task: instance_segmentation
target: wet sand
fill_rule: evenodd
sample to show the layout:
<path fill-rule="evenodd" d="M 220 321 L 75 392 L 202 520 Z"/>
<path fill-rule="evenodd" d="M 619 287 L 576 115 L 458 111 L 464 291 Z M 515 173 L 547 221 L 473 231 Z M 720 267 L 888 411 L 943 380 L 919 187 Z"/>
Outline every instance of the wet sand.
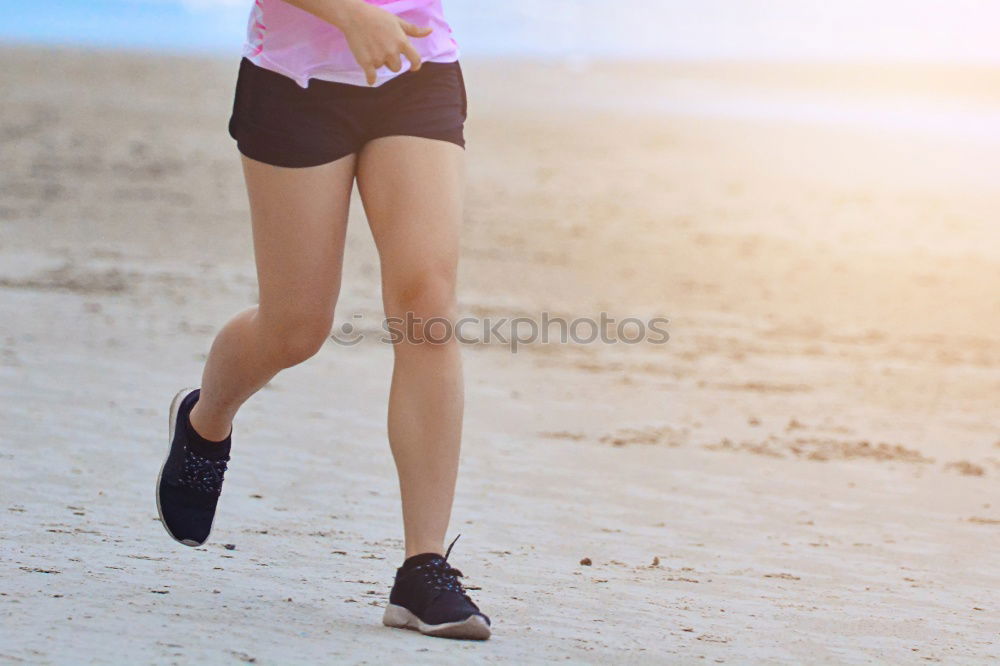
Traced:
<path fill-rule="evenodd" d="M 383 425 L 392 351 L 380 342 L 377 262 L 360 205 L 354 205 L 338 324 L 353 322 L 369 335 L 353 348 L 329 343 L 315 359 L 283 373 L 244 407 L 235 426 L 235 454 L 211 544 L 193 551 L 172 542 L 157 521 L 152 489 L 166 444 L 166 408 L 176 389 L 196 383 L 214 331 L 256 296 L 245 195 L 235 147 L 225 131 L 237 63 L 181 57 L 159 62 L 143 56 L 5 47 L 1 52 L 0 289 L 0 554 L 0 663 L 366 663 L 407 662 L 606 663 L 991 663 L 1000 657 L 1000 239 L 996 144 L 966 138 L 850 126 L 668 112 L 633 102 L 641 81 L 668 95 L 692 80 L 767 94 L 816 88 L 868 99 L 874 84 L 856 72 L 659 68 L 621 70 L 470 62 L 465 67 L 470 94 L 468 197 L 461 285 L 463 315 L 669 318 L 667 345 L 524 345 L 514 355 L 501 343 L 465 347 L 468 414 L 452 534 L 462 534 L 452 557 L 495 624 L 495 637 L 485 645 L 440 641 L 381 627 L 381 611 L 401 549 L 398 492 Z M 938 92 L 990 109 L 989 71 L 927 78 L 896 76 L 884 91 L 905 101 Z"/>

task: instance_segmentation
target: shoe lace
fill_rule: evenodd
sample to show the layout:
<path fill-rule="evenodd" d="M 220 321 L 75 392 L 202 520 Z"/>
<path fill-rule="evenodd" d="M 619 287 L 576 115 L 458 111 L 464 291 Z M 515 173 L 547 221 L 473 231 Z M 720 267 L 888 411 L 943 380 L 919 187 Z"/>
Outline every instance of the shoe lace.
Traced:
<path fill-rule="evenodd" d="M 472 600 L 468 596 L 459 578 L 464 576 L 462 572 L 448 563 L 447 559 L 455 543 L 461 535 L 459 534 L 450 544 L 443 558 L 435 558 L 423 565 L 416 567 L 423 572 L 424 580 L 439 593 L 448 592 L 459 594 L 472 604 Z"/>
<path fill-rule="evenodd" d="M 448 591 L 460 594 L 465 594 L 464 588 L 458 578 L 463 576 L 461 571 L 451 566 L 444 559 L 435 559 L 423 566 L 424 579 L 431 587 L 441 592 Z"/>
<path fill-rule="evenodd" d="M 207 494 L 220 495 L 225 473 L 227 470 L 228 456 L 215 460 L 209 459 L 199 455 L 187 448 L 185 454 L 183 467 L 177 479 L 178 484 Z"/>

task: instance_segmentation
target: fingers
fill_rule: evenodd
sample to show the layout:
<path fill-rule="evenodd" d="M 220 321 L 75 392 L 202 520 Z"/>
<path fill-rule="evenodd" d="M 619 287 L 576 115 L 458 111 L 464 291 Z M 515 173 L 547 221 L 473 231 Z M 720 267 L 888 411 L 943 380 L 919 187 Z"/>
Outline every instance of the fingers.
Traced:
<path fill-rule="evenodd" d="M 401 48 L 403 54 L 411 64 L 410 71 L 418 71 L 422 65 L 422 60 L 419 54 L 410 41 L 407 38 Z M 421 38 L 430 35 L 433 31 L 431 27 L 422 28 L 400 18 L 400 25 L 404 33 L 409 37 Z"/>
<path fill-rule="evenodd" d="M 420 55 L 414 47 L 408 42 L 403 48 L 403 54 L 410 63 L 410 71 L 417 71 L 421 68 L 422 60 Z"/>
<path fill-rule="evenodd" d="M 428 27 L 424 28 L 418 27 L 404 20 L 400 19 L 400 24 L 405 34 L 411 37 L 423 38 L 429 35 L 433 32 L 433 28 Z"/>
<path fill-rule="evenodd" d="M 393 72 L 399 72 L 402 68 L 402 64 L 400 54 L 393 53 L 388 56 L 386 60 L 385 65 Z"/>
<path fill-rule="evenodd" d="M 409 37 L 421 38 L 429 35 L 434 31 L 431 27 L 424 28 L 416 26 L 402 19 L 398 19 L 399 26 L 403 33 L 395 48 L 390 47 L 385 51 L 377 48 L 372 50 L 376 52 L 381 51 L 387 54 L 382 58 L 373 58 L 362 65 L 369 86 L 374 86 L 377 80 L 377 70 L 383 65 L 393 72 L 398 74 L 402 69 L 401 56 L 405 56 L 409 62 L 411 71 L 418 71 L 422 65 L 422 58 L 409 39 Z"/>

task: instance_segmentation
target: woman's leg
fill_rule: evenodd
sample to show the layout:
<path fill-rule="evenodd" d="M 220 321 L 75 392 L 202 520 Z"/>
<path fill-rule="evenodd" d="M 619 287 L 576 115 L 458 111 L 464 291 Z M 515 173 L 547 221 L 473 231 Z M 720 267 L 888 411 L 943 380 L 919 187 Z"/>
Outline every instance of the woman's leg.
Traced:
<path fill-rule="evenodd" d="M 442 317 L 454 322 L 456 307 L 455 291 L 464 187 L 464 151 L 456 145 L 442 141 L 406 136 L 390 136 L 369 141 L 359 156 L 357 175 L 359 189 L 380 256 L 384 307 L 388 318 L 425 320 Z M 442 553 L 450 516 L 458 468 L 463 408 L 463 388 L 458 344 L 453 338 L 443 345 L 409 340 L 394 344 L 395 362 L 389 401 L 388 430 L 390 445 L 399 475 L 407 556 L 427 552 Z M 430 337 L 440 338 L 444 324 L 430 327 Z M 410 331 L 420 337 L 421 326 Z"/>
<path fill-rule="evenodd" d="M 259 290 L 259 305 L 243 311 L 228 322 L 214 340 L 204 370 L 199 399 L 189 416 L 192 425 L 203 438 L 216 441 L 226 439 L 236 412 L 242 404 L 282 369 L 298 364 L 316 353 L 329 335 L 340 284 L 343 250 L 356 158 L 354 154 L 322 166 L 293 169 L 273 166 L 242 156 L 244 174 L 249 198 Z"/>

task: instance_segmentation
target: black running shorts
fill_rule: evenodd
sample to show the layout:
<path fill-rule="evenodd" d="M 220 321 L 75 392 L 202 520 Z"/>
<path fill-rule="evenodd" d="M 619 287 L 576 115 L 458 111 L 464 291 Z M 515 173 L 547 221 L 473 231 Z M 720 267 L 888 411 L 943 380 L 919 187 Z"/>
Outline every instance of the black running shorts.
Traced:
<path fill-rule="evenodd" d="M 309 167 L 327 163 L 359 151 L 365 143 L 378 137 L 404 135 L 447 141 L 464 148 L 464 124 L 467 113 L 467 98 L 460 63 L 424 63 L 419 71 L 403 73 L 376 87 L 370 87 L 312 79 L 307 88 L 302 88 L 293 79 L 256 65 L 244 57 L 240 64 L 229 131 L 241 153 L 255 160 L 282 167 Z"/>

